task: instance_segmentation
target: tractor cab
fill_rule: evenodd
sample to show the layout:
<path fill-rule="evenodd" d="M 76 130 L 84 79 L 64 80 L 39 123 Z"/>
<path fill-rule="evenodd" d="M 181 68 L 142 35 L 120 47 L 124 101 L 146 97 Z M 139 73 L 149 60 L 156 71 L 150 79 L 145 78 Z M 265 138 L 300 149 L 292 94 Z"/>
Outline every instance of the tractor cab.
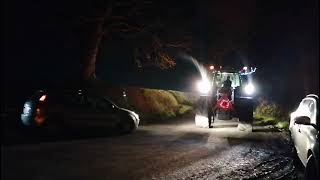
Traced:
<path fill-rule="evenodd" d="M 242 121 L 250 124 L 252 122 L 253 110 L 253 97 L 255 92 L 255 88 L 252 81 L 252 75 L 256 70 L 256 68 L 252 68 L 244 67 L 242 69 L 238 70 L 230 68 L 222 68 L 221 66 L 217 69 L 213 66 L 209 66 L 207 76 L 199 85 L 203 86 L 198 86 L 200 94 L 200 105 L 195 118 L 196 124 L 200 122 L 199 117 L 202 117 L 202 121 L 207 118 L 209 128 L 215 119 L 224 120 L 229 120 L 233 119 L 237 117 L 239 121 Z M 203 126 L 203 121 L 201 124 L 200 126 Z"/>

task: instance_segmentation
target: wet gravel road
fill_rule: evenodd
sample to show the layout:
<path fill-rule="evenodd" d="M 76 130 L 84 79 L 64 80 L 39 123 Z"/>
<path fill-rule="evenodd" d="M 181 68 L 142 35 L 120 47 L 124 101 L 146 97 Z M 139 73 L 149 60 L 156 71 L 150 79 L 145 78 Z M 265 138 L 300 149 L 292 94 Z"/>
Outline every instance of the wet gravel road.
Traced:
<path fill-rule="evenodd" d="M 233 124 L 217 128 L 208 129 L 195 127 L 192 118 L 186 118 L 175 123 L 154 124 L 140 126 L 135 133 L 127 135 L 120 135 L 89 138 L 71 138 L 63 140 L 11 145 L 1 145 L 1 179 L 20 179 L 45 180 L 56 179 L 77 180 L 88 179 L 92 180 L 113 179 L 302 179 L 301 170 L 294 165 L 286 132 L 277 132 L 264 127 L 254 127 L 253 132 L 239 131 Z"/>

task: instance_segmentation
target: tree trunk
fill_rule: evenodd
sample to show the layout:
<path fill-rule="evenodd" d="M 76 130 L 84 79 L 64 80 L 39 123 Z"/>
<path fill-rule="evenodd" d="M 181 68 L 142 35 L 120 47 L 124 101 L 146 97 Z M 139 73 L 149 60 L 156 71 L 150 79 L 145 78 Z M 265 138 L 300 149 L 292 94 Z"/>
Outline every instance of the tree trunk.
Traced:
<path fill-rule="evenodd" d="M 103 35 L 104 31 L 103 29 L 104 21 L 94 21 L 96 22 L 89 23 L 87 27 L 88 28 L 86 41 L 82 42 L 84 43 L 83 54 L 81 60 L 81 68 L 82 78 L 85 82 L 89 81 L 93 78 L 95 78 L 95 70 L 96 60 Z"/>

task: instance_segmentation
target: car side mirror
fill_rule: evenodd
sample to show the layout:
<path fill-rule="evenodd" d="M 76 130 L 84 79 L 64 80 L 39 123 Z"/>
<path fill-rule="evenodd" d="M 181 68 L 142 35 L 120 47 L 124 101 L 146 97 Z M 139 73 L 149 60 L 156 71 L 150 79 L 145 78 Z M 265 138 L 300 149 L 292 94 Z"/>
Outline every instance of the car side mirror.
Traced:
<path fill-rule="evenodd" d="M 298 116 L 300 117 L 296 117 L 294 122 L 297 124 L 307 125 L 311 125 L 311 119 L 309 117 L 305 116 Z"/>

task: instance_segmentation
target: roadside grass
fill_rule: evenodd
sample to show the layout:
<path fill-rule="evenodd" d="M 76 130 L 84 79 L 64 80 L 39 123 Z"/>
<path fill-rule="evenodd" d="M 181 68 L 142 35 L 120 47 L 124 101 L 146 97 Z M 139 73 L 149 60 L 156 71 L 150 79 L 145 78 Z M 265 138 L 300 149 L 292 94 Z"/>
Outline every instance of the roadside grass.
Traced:
<path fill-rule="evenodd" d="M 192 111 L 196 100 L 192 95 L 184 92 L 168 90 L 163 90 L 146 88 L 134 87 L 110 87 L 103 90 L 103 95 L 107 97 L 121 107 L 123 107 L 134 111 L 138 113 L 141 118 L 141 122 L 143 123 L 168 119 L 172 119 L 176 117 L 179 117 Z"/>
<path fill-rule="evenodd" d="M 176 98 L 170 93 L 168 91 L 151 89 L 144 89 L 144 88 L 140 90 L 142 90 L 142 94 L 146 103 L 149 105 L 139 108 L 148 110 L 144 112 L 151 112 L 151 116 L 157 117 L 161 119 L 165 119 L 172 118 L 176 117 L 176 113 L 179 109 L 179 104 Z"/>
<path fill-rule="evenodd" d="M 187 113 L 193 110 L 193 106 L 187 105 L 181 105 L 178 111 L 178 115 L 182 115 Z"/>
<path fill-rule="evenodd" d="M 185 95 L 187 94 L 182 92 L 170 90 L 167 92 L 169 92 L 175 97 L 179 104 L 182 104 L 191 106 L 195 103 L 192 101 L 193 100 L 189 98 Z"/>
<path fill-rule="evenodd" d="M 289 119 L 287 116 L 288 113 L 279 105 L 269 100 L 263 99 L 258 99 L 258 104 L 255 109 L 253 115 L 256 124 L 261 125 L 272 125 L 281 130 L 288 130 L 289 124 Z"/>

